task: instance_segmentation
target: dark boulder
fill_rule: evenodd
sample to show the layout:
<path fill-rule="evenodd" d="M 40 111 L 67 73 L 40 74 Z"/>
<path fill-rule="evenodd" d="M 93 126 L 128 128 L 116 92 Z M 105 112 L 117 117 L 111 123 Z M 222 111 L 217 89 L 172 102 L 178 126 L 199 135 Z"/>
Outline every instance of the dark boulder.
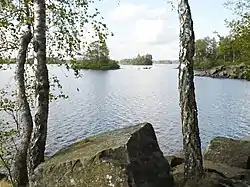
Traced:
<path fill-rule="evenodd" d="M 58 187 L 56 186 L 65 187 L 75 186 L 88 187 L 172 187 L 174 184 L 173 178 L 170 172 L 170 167 L 159 147 L 154 130 L 151 124 L 147 123 L 137 125 L 100 134 L 86 139 L 61 150 L 37 168 L 31 182 L 32 186 L 37 187 Z"/>

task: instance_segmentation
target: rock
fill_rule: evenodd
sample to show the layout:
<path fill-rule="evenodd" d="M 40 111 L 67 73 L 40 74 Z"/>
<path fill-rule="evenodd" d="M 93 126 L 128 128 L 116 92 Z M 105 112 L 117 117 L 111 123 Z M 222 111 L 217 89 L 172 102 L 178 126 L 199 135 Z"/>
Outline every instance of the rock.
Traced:
<path fill-rule="evenodd" d="M 202 76 L 216 78 L 226 78 L 237 79 L 241 79 L 250 80 L 250 66 L 243 63 L 242 64 L 236 65 L 231 65 L 223 66 L 225 65 L 214 67 L 212 69 L 200 71 L 195 71 L 195 76 Z"/>
<path fill-rule="evenodd" d="M 178 153 L 180 154 L 176 154 L 171 156 L 165 156 L 165 157 L 168 161 L 169 165 L 170 163 L 171 168 L 173 168 L 184 163 L 185 159 L 184 161 L 184 157 L 183 153 Z"/>
<path fill-rule="evenodd" d="M 154 130 L 151 124 L 147 123 L 144 123 L 133 126 L 100 134 L 86 139 L 61 150 L 36 169 L 31 184 L 35 187 L 42 187 L 46 186 L 51 187 L 68 187 L 72 186 L 91 187 L 172 187 L 174 184 L 173 177 L 170 172 L 170 167 L 159 147 Z"/>
<path fill-rule="evenodd" d="M 207 73 L 207 71 L 195 71 L 195 76 L 208 76 Z"/>
<path fill-rule="evenodd" d="M 231 167 L 227 165 L 219 163 L 213 163 L 212 161 L 204 160 L 204 168 L 208 171 L 216 171 L 222 175 L 227 177 L 230 178 L 235 176 L 239 173 L 247 171 L 244 169 L 235 167 Z M 174 175 L 178 173 L 183 173 L 184 171 L 184 164 L 182 164 L 180 165 L 175 167 L 173 171 L 173 173 Z"/>
<path fill-rule="evenodd" d="M 233 181 L 229 179 L 225 178 L 224 178 L 216 173 L 211 173 L 207 172 L 206 171 L 205 176 L 198 180 L 195 178 L 190 179 L 186 181 L 184 181 L 184 179 L 183 174 L 178 176 L 178 177 L 179 178 L 175 177 L 176 183 L 176 187 L 238 187 L 233 185 Z M 246 187 L 245 185 L 244 187 Z"/>
<path fill-rule="evenodd" d="M 246 141 L 250 141 L 250 136 L 246 136 L 242 138 L 239 140 Z"/>
<path fill-rule="evenodd" d="M 0 173 L 0 181 L 8 178 L 7 175 Z"/>
<path fill-rule="evenodd" d="M 176 184 L 177 187 L 181 186 L 182 187 L 235 187 L 248 187 L 248 177 L 250 178 L 246 170 L 239 168 L 231 167 L 226 165 L 213 163 L 210 161 L 206 161 L 205 159 L 204 163 L 205 173 L 204 177 L 200 180 L 192 179 L 188 180 L 187 183 L 183 184 L 184 180 L 184 166 L 183 164 L 176 167 L 173 172 L 174 177 Z"/>
<path fill-rule="evenodd" d="M 220 163 L 235 167 L 243 168 L 245 169 L 249 169 L 250 167 L 249 168 L 250 163 L 248 163 L 249 158 L 250 154 L 250 141 L 236 140 L 230 138 L 220 137 L 215 137 L 210 143 L 204 154 L 204 159 L 212 161 L 216 163 Z"/>
<path fill-rule="evenodd" d="M 214 68 L 216 69 L 211 69 L 209 72 L 210 75 L 214 75 L 220 71 L 218 68 Z"/>
<path fill-rule="evenodd" d="M 250 170 L 246 170 L 246 171 L 241 172 L 236 175 L 230 179 L 237 181 L 240 181 L 248 185 L 250 185 Z"/>

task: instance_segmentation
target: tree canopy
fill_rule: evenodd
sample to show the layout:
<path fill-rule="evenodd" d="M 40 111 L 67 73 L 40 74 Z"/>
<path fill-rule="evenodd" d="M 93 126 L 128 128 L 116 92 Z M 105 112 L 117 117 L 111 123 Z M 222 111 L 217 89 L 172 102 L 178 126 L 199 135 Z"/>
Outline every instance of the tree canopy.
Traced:
<path fill-rule="evenodd" d="M 208 37 L 201 39 L 196 40 L 196 44 L 195 46 L 196 50 L 195 57 L 195 68 L 201 68 L 205 69 L 220 65 L 232 65 L 239 64 L 243 63 L 250 66 L 250 10 L 245 8 L 250 6 L 250 0 L 245 0 L 243 1 L 229 1 L 225 4 L 227 8 L 233 9 L 237 16 L 235 19 L 226 21 L 226 24 L 230 31 L 229 35 L 225 36 L 221 36 L 218 32 L 217 35 L 217 39 Z"/>

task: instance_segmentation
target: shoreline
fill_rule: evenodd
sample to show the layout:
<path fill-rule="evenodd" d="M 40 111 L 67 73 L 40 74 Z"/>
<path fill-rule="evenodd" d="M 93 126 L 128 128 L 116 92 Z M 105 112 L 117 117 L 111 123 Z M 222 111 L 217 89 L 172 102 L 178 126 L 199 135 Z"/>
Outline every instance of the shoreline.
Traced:
<path fill-rule="evenodd" d="M 207 77 L 213 78 L 228 79 L 234 79 L 250 81 L 250 66 L 243 64 L 238 64 L 240 65 L 235 65 L 225 66 L 225 65 L 214 67 L 210 69 L 202 70 L 194 70 L 194 76 Z"/>

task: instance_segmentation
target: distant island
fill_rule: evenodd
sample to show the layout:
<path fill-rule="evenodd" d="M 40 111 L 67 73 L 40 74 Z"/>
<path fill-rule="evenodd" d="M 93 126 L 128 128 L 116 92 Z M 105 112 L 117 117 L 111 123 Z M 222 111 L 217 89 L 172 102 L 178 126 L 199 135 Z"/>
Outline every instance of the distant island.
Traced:
<path fill-rule="evenodd" d="M 179 60 L 154 60 L 153 63 L 156 64 L 178 64 L 179 62 Z"/>
<path fill-rule="evenodd" d="M 139 53 L 137 56 L 137 57 L 130 59 L 124 59 L 119 61 L 119 64 L 126 65 L 151 65 L 153 64 L 153 60 L 151 59 L 153 59 L 151 54 L 142 55 L 142 57 Z"/>
<path fill-rule="evenodd" d="M 118 61 L 103 58 L 102 60 L 101 58 L 97 60 L 82 59 L 84 60 L 77 60 L 75 64 L 74 64 L 71 66 L 75 69 L 82 69 L 99 70 L 113 70 L 118 69 L 121 67 L 118 65 Z"/>
<path fill-rule="evenodd" d="M 82 69 L 101 70 L 113 70 L 118 69 L 121 67 L 118 65 L 118 61 L 117 61 L 110 59 L 109 54 L 109 50 L 105 41 L 95 41 L 90 44 L 86 53 L 82 59 L 80 59 L 76 60 L 72 65 L 72 68 L 77 69 Z"/>
<path fill-rule="evenodd" d="M 88 47 L 88 49 L 85 54 L 83 54 L 81 58 L 78 58 L 70 60 L 60 59 L 56 57 L 47 57 L 47 64 L 66 64 L 70 66 L 71 68 L 79 70 L 81 69 L 102 70 L 112 70 L 119 69 L 120 67 L 118 63 L 118 61 L 110 59 L 109 54 L 109 50 L 107 46 L 105 41 L 93 41 Z M 14 64 L 16 61 L 16 59 L 6 59 L 0 58 L 0 64 Z M 34 62 L 34 58 L 27 58 L 27 64 L 31 64 Z"/>

